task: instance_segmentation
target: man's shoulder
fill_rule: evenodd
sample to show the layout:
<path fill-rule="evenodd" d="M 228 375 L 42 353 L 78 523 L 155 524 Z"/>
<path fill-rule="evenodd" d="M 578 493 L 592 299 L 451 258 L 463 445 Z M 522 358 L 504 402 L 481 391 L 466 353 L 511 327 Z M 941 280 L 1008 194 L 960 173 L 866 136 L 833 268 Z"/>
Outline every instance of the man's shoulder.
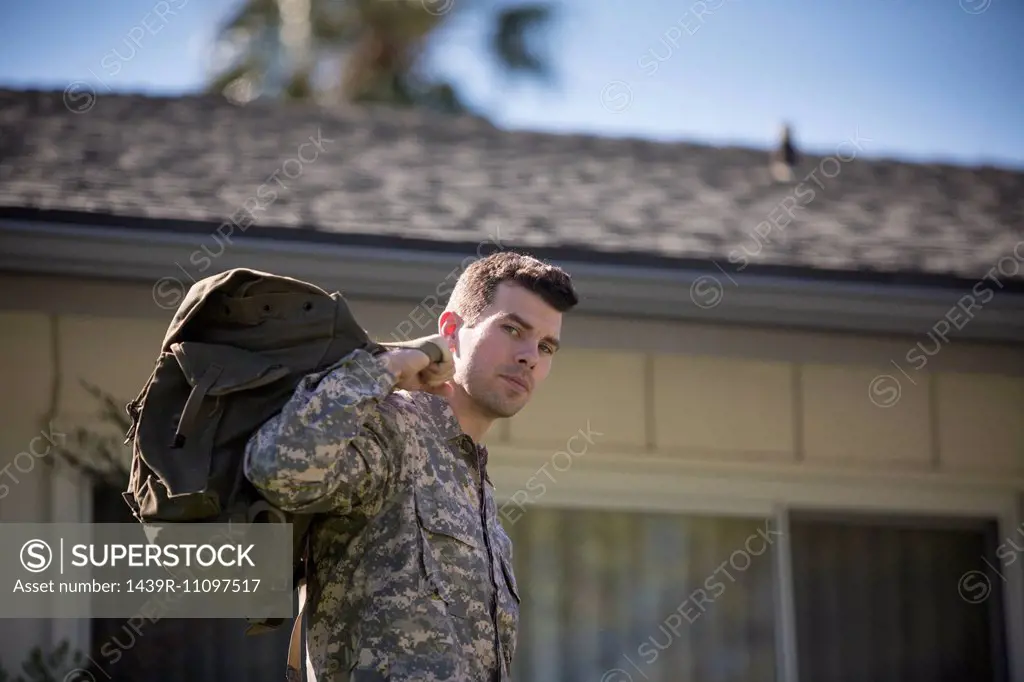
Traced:
<path fill-rule="evenodd" d="M 426 392 L 397 389 L 386 398 L 379 413 L 386 424 L 385 429 L 395 436 L 392 442 L 401 443 L 405 468 L 415 477 L 417 473 L 439 466 L 441 461 L 451 457 L 448 453 L 449 445 L 461 432 L 456 417 L 446 398 Z"/>
<path fill-rule="evenodd" d="M 454 416 L 445 398 L 421 391 L 409 391 L 402 389 L 396 389 L 390 393 L 382 403 L 383 411 L 390 417 L 401 421 L 405 427 L 421 431 L 434 431 L 443 436 L 451 429 Z"/>
<path fill-rule="evenodd" d="M 402 453 L 397 462 L 399 468 L 394 484 L 400 488 L 408 489 L 432 474 L 450 455 L 446 454 L 446 442 L 452 438 L 454 418 L 446 399 L 429 393 L 396 389 L 385 398 L 377 412 L 380 420 L 377 427 L 379 439 L 390 443 L 392 448 Z"/>

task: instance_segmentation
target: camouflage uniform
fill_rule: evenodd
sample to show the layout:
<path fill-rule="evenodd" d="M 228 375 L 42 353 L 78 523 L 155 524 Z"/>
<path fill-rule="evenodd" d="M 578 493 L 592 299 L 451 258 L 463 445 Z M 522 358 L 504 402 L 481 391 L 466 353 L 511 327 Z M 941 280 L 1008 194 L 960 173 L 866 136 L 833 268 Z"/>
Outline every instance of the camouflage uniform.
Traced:
<path fill-rule="evenodd" d="M 486 472 L 487 451 L 462 432 L 446 399 L 432 394 L 393 389 L 396 378 L 379 359 L 359 349 L 325 372 L 305 377 L 279 416 L 267 422 L 247 445 L 245 476 L 273 503 L 288 511 L 323 513 L 313 536 L 315 583 L 319 596 L 310 604 L 307 652 L 318 682 L 380 680 L 438 682 L 507 682 L 515 648 L 520 602 L 512 567 L 512 544 L 499 521 L 491 483 Z"/>

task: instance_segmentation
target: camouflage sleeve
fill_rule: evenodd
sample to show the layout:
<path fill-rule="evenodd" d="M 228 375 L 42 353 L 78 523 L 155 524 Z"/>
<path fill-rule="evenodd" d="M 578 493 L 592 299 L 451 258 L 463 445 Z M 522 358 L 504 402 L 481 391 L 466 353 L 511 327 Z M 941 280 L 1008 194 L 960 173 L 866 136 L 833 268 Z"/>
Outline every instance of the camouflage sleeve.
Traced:
<path fill-rule="evenodd" d="M 370 503 L 380 493 L 392 467 L 393 455 L 401 450 L 397 431 L 377 408 L 395 386 L 396 378 L 379 359 L 362 350 L 356 350 L 325 371 L 304 377 L 280 413 L 263 424 L 247 443 L 244 474 L 269 502 L 288 512 L 345 514 L 362 505 Z"/>

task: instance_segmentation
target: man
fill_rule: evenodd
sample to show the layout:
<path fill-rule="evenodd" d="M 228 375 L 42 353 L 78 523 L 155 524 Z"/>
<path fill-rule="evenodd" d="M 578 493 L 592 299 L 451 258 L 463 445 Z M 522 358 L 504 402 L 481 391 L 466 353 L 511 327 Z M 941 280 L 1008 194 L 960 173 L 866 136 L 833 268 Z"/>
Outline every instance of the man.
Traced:
<path fill-rule="evenodd" d="M 306 377 L 278 416 L 266 423 L 247 445 L 245 475 L 270 502 L 288 511 L 323 514 L 311 530 L 313 573 L 307 624 L 307 672 L 318 682 L 386 680 L 429 682 L 506 682 L 515 650 L 520 599 L 512 567 L 512 546 L 499 521 L 482 440 L 495 420 L 517 415 L 547 376 L 559 344 L 562 316 L 579 302 L 566 272 L 523 254 L 500 252 L 471 264 L 458 280 L 432 340 L 444 347 L 446 361 L 435 365 L 424 351 L 395 347 L 375 356 L 358 349 L 328 371 Z"/>

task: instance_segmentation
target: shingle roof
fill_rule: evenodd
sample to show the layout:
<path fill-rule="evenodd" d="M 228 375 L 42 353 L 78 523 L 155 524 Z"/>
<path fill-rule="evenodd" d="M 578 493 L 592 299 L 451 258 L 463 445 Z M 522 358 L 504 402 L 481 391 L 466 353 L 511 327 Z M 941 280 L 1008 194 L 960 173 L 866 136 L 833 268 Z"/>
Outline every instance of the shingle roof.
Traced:
<path fill-rule="evenodd" d="M 287 228 L 274 233 L 297 237 L 407 237 L 445 242 L 479 242 L 500 233 L 502 244 L 714 260 L 727 268 L 745 262 L 818 270 L 867 271 L 982 277 L 1002 258 L 1024 253 L 1024 173 L 1006 169 L 924 165 L 866 158 L 850 142 L 838 141 L 835 155 L 802 158 L 791 182 L 774 182 L 768 170 L 768 154 L 760 150 L 584 136 L 502 131 L 481 120 L 384 109 L 347 108 L 329 112 L 312 107 L 258 103 L 240 107 L 219 98 L 193 96 L 169 98 L 99 93 L 90 111 L 71 113 L 61 92 L 0 90 L 0 207 L 84 212 L 126 217 L 223 222 L 251 200 L 265 205 L 253 230 Z M 68 102 L 73 108 L 84 103 L 81 92 Z"/>

